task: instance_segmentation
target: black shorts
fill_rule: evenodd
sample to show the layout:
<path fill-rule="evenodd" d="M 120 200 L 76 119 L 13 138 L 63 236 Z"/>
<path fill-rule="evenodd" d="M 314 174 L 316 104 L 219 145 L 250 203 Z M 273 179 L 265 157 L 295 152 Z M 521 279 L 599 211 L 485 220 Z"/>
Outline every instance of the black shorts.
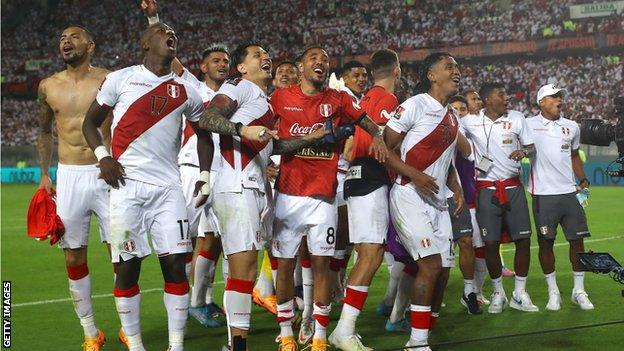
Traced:
<path fill-rule="evenodd" d="M 457 218 L 453 214 L 455 210 L 455 203 L 452 197 L 447 199 L 448 209 L 450 216 L 452 225 L 453 235 L 453 240 L 456 241 L 462 237 L 471 237 L 473 234 L 473 230 L 470 211 L 466 203 L 463 209 Z"/>
<path fill-rule="evenodd" d="M 585 237 L 589 237 L 590 235 L 584 210 L 576 198 L 576 192 L 572 193 L 557 195 L 533 195 L 532 201 L 536 230 L 539 236 L 550 240 L 555 239 L 559 223 L 563 229 L 564 235 L 568 241 L 578 240 Z"/>
<path fill-rule="evenodd" d="M 481 235 L 485 242 L 492 241 L 500 241 L 503 224 L 505 224 L 510 236 L 513 241 L 530 238 L 531 234 L 531 225 L 527 203 L 523 186 L 517 186 L 517 187 L 506 189 L 506 193 L 509 202 L 508 210 L 492 202 L 492 198 L 495 190 L 486 188 L 478 191 L 477 200 L 476 215 Z"/>

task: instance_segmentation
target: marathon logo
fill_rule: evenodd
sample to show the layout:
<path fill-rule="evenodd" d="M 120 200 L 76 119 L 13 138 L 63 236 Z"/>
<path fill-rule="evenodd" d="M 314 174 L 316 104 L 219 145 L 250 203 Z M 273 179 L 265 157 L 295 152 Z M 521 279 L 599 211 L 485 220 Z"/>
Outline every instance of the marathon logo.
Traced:
<path fill-rule="evenodd" d="M 286 106 L 285 105 L 284 110 L 289 111 L 293 111 L 300 112 L 304 111 L 304 109 L 300 107 L 296 107 Z"/>
<path fill-rule="evenodd" d="M 296 154 L 297 157 L 311 159 L 317 159 L 330 160 L 334 158 L 334 151 L 326 147 L 307 147 L 299 150 Z"/>
<path fill-rule="evenodd" d="M 11 281 L 3 281 L 3 307 L 2 311 L 3 317 L 3 348 L 10 348 L 12 345 L 12 328 L 11 319 L 12 295 L 11 291 L 12 285 Z"/>

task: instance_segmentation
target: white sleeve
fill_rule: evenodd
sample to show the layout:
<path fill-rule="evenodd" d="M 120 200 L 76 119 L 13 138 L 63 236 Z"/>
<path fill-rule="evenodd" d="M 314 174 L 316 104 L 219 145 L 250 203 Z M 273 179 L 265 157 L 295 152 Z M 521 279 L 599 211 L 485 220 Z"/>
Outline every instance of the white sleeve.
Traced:
<path fill-rule="evenodd" d="M 96 100 L 98 104 L 102 106 L 105 105 L 113 108 L 116 104 L 119 96 L 118 88 L 120 79 L 120 74 L 116 71 L 108 74 L 105 78 L 100 87 L 96 96 Z"/>
<path fill-rule="evenodd" d="M 231 100 L 236 101 L 238 107 L 244 103 L 250 98 L 251 94 L 251 88 L 248 84 L 254 84 L 245 80 L 239 79 L 233 79 L 225 82 L 216 94 L 222 94 L 230 98 Z"/>
<path fill-rule="evenodd" d="M 534 141 L 527 122 L 525 117 L 523 116 L 519 116 L 520 122 L 521 120 L 520 126 L 520 130 L 518 134 L 519 140 L 520 140 L 520 144 L 523 146 L 534 144 Z"/>
<path fill-rule="evenodd" d="M 416 113 L 416 109 L 413 104 L 406 104 L 404 103 L 397 108 L 392 114 L 391 118 L 388 122 L 386 126 L 394 131 L 398 133 L 406 133 L 412 128 L 415 123 Z"/>
<path fill-rule="evenodd" d="M 184 112 L 184 114 L 187 120 L 194 122 L 198 121 L 204 111 L 204 107 L 202 99 L 199 94 L 199 93 L 196 89 L 189 85 L 186 86 L 187 90 L 188 100 Z"/>
<path fill-rule="evenodd" d="M 574 134 L 572 141 L 572 150 L 578 150 L 580 146 L 580 130 L 577 124 L 575 122 L 573 127 L 574 131 L 573 130 Z"/>
<path fill-rule="evenodd" d="M 462 118 L 458 118 L 459 122 L 459 130 L 466 138 L 470 138 L 470 134 L 468 129 L 466 128 L 467 120 L 469 117 L 466 116 Z"/>

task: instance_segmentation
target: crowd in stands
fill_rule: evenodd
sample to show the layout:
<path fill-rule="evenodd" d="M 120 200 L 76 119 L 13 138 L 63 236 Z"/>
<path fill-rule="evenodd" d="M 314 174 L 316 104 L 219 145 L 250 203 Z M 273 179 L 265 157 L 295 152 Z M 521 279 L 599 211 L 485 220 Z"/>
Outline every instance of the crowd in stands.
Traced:
<path fill-rule="evenodd" d="M 613 119 L 613 97 L 624 92 L 624 55 L 617 55 L 606 56 L 594 55 L 567 58 L 523 59 L 485 63 L 462 62 L 460 66 L 462 73 L 462 89 L 478 89 L 481 84 L 487 81 L 505 82 L 511 99 L 509 108 L 521 111 L 527 116 L 537 115 L 538 109 L 535 100 L 536 90 L 545 83 L 556 83 L 569 91 L 564 103 L 564 116 L 573 119 L 590 118 Z M 2 102 L 2 145 L 26 145 L 35 143 L 37 131 L 37 106 L 35 101 L 4 98 Z M 417 80 L 416 67 L 412 65 L 403 65 L 403 73 L 407 88 L 406 96 L 413 95 Z"/>
<path fill-rule="evenodd" d="M 569 19 L 569 5 L 587 0 L 483 1 L 449 0 L 430 1 L 400 0 L 377 1 L 371 0 L 351 1 L 329 0 L 269 0 L 257 2 L 241 0 L 215 1 L 197 0 L 159 1 L 161 19 L 172 25 L 180 35 L 179 53 L 183 61 L 193 67 L 207 43 L 220 42 L 232 48 L 244 40 L 258 41 L 271 50 L 272 57 L 279 59 L 292 56 L 311 43 L 323 43 L 331 56 L 367 53 L 386 46 L 398 50 L 501 41 L 515 41 L 601 32 L 605 33 L 622 32 L 624 28 L 624 17 L 620 14 L 604 17 L 575 20 Z M 50 74 L 62 68 L 62 62 L 58 58 L 58 38 L 60 30 L 70 24 L 81 24 L 90 28 L 96 37 L 97 49 L 93 63 L 114 70 L 140 61 L 139 37 L 147 22 L 138 7 L 138 1 L 120 1 L 108 0 L 94 1 L 50 0 L 46 9 L 35 5 L 17 6 L 15 2 L 3 2 L 2 76 L 5 82 L 27 82 Z M 31 60 L 44 60 L 28 67 L 27 71 L 25 62 Z"/>

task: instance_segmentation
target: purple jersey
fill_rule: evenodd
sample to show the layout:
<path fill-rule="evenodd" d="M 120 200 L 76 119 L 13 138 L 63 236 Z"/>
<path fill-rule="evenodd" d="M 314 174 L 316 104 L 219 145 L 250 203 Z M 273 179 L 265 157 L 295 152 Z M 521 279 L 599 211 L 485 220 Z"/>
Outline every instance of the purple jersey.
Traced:
<path fill-rule="evenodd" d="M 412 258 L 408 252 L 404 247 L 398 240 L 397 233 L 391 220 L 388 229 L 387 238 L 386 243 L 388 251 L 393 255 L 396 260 L 405 264 L 409 264 L 414 262 L 413 258 Z"/>
<path fill-rule="evenodd" d="M 475 203 L 476 191 L 475 168 L 474 161 L 470 161 L 461 156 L 461 154 L 457 153 L 455 161 L 455 166 L 457 170 L 464 193 L 465 201 L 469 206 L 473 207 Z"/>

